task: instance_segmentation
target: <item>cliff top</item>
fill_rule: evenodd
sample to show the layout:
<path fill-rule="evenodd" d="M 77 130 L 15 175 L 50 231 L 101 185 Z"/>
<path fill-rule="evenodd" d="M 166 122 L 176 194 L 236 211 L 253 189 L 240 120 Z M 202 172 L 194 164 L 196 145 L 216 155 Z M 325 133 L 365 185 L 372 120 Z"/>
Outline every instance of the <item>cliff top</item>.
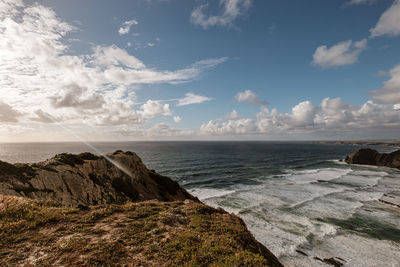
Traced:
<path fill-rule="evenodd" d="M 150 201 L 134 203 L 100 205 L 82 208 L 65 207 L 53 202 L 46 202 L 10 196 L 1 196 L 0 202 L 0 265 L 37 265 L 44 266 L 113 265 L 146 266 L 281 266 L 275 256 L 255 240 L 239 217 L 227 213 L 221 209 L 215 209 L 192 200 L 169 202 Z"/>

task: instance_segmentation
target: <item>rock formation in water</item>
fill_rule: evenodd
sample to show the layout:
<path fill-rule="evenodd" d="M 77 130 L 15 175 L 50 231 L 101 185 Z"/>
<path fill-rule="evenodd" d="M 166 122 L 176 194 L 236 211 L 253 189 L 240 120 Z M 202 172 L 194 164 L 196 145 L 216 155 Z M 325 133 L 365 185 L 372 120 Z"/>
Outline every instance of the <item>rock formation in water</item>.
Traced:
<path fill-rule="evenodd" d="M 395 168 L 400 169 L 400 150 L 390 153 L 380 153 L 375 150 L 367 148 L 363 148 L 358 150 L 349 157 L 346 158 L 345 161 L 350 164 L 370 165 L 375 166 L 381 166 Z M 390 192 L 386 192 L 379 200 L 380 202 L 399 208 L 400 206 L 400 191 L 392 191 Z"/>
<path fill-rule="evenodd" d="M 134 153 L 118 151 L 101 157 L 88 153 L 78 155 L 60 154 L 49 160 L 34 164 L 11 164 L 0 161 L 0 266 L 75 266 L 79 265 L 110 266 L 282 266 L 275 256 L 252 236 L 240 218 L 221 209 L 216 209 L 203 204 L 172 180 L 146 168 L 138 156 Z"/>
<path fill-rule="evenodd" d="M 346 162 L 350 164 L 370 165 L 377 166 L 384 166 L 394 168 L 400 168 L 400 150 L 390 153 L 380 153 L 375 150 L 367 148 L 363 148 L 358 150 L 350 156 L 345 159 Z"/>

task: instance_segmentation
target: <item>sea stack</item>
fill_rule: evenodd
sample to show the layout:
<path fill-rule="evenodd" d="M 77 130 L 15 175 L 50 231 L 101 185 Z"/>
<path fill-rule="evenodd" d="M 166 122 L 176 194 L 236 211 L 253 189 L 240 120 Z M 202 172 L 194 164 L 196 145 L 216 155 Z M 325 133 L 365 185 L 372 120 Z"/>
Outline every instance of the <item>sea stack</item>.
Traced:
<path fill-rule="evenodd" d="M 367 148 L 362 148 L 353 153 L 353 154 L 345 159 L 346 162 L 350 164 L 370 165 L 375 166 L 384 166 L 394 168 L 400 168 L 400 150 L 390 153 L 380 153 L 373 149 Z"/>

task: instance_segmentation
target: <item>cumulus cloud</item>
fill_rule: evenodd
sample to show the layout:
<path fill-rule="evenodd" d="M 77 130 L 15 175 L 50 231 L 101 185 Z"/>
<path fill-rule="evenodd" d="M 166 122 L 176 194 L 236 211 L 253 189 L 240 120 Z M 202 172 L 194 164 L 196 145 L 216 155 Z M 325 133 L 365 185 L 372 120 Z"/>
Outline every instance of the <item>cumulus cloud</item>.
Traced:
<path fill-rule="evenodd" d="M 225 117 L 224 119 L 229 120 L 235 120 L 240 119 L 240 117 L 237 112 L 236 110 L 233 110 L 230 114 Z"/>
<path fill-rule="evenodd" d="M 158 115 L 168 116 L 172 115 L 172 113 L 169 108 L 169 104 L 164 104 L 164 105 L 158 102 L 159 101 L 148 100 L 146 103 L 141 106 L 141 114 L 142 114 L 144 118 L 152 118 Z"/>
<path fill-rule="evenodd" d="M 367 40 L 363 38 L 363 40 L 356 42 L 350 40 L 343 42 L 341 42 L 329 48 L 325 45 L 319 46 L 316 50 L 313 56 L 313 64 L 326 68 L 331 67 L 335 67 L 353 64 L 357 62 L 359 54 L 367 48 Z"/>
<path fill-rule="evenodd" d="M 400 0 L 395 0 L 390 8 L 383 13 L 380 18 L 378 22 L 374 28 L 370 29 L 371 37 L 376 37 L 384 35 L 395 36 L 396 36 L 400 35 Z"/>
<path fill-rule="evenodd" d="M 219 9 L 215 15 L 210 14 L 206 14 L 206 12 L 209 8 L 208 9 L 208 4 L 203 4 L 195 7 L 191 14 L 190 20 L 193 24 L 197 24 L 206 29 L 212 26 L 232 26 L 234 21 L 240 16 L 246 13 L 252 4 L 252 0 L 219 0 Z"/>
<path fill-rule="evenodd" d="M 123 35 L 128 34 L 132 25 L 137 25 L 138 23 L 138 21 L 133 19 L 134 20 L 125 21 L 119 29 L 118 31 L 119 35 Z"/>
<path fill-rule="evenodd" d="M 228 121 L 211 120 L 206 124 L 201 125 L 200 129 L 201 133 L 205 134 L 218 135 L 225 135 L 248 134 L 257 133 L 257 127 L 255 121 L 252 119 L 239 119 L 237 120 L 226 120 Z"/>
<path fill-rule="evenodd" d="M 184 98 L 178 99 L 178 103 L 177 106 L 184 106 L 188 105 L 201 103 L 212 100 L 212 98 L 204 96 L 198 95 L 191 93 L 186 93 Z"/>
<path fill-rule="evenodd" d="M 261 111 L 252 118 L 246 118 L 234 119 L 227 117 L 223 119 L 218 119 L 212 120 L 200 127 L 201 133 L 209 135 L 256 134 L 263 134 L 279 136 L 283 134 L 297 134 L 301 133 L 314 134 L 334 133 L 337 132 L 341 134 L 359 129 L 364 130 L 363 134 L 374 129 L 382 131 L 384 129 L 400 129 L 400 113 L 391 105 L 376 104 L 372 101 L 368 101 L 364 104 L 360 106 L 346 103 L 339 98 L 325 98 L 319 105 L 315 105 L 309 101 L 303 101 L 292 108 L 291 112 L 287 113 L 281 113 L 274 109 L 270 110 L 265 107 L 261 107 Z"/>
<path fill-rule="evenodd" d="M 261 101 L 255 93 L 250 90 L 246 90 L 242 92 L 239 92 L 235 97 L 237 101 L 238 102 L 245 102 L 256 105 L 265 105 L 269 104 L 265 101 Z"/>
<path fill-rule="evenodd" d="M 79 55 L 71 55 L 71 44 L 68 40 L 68 35 L 77 30 L 74 26 L 60 19 L 52 9 L 39 4 L 25 5 L 20 1 L 10 1 L 0 0 L 0 93 L 3 102 L 12 107 L 13 111 L 23 114 L 18 117 L 20 121 L 50 122 L 43 114 L 50 114 L 61 122 L 74 123 L 84 123 L 103 126 L 112 125 L 140 124 L 152 116 L 147 107 L 136 111 L 132 107 L 136 98 L 135 89 L 142 84 L 168 83 L 172 84 L 189 82 L 196 78 L 203 72 L 224 62 L 228 58 L 221 58 L 201 60 L 181 69 L 175 70 L 159 70 L 154 67 L 149 67 L 139 59 L 125 50 L 114 45 L 106 46 L 93 45 L 91 53 Z M 3 116 L 4 120 L 11 120 L 11 116 Z M 161 114 L 168 113 L 163 105 L 164 110 Z"/>
<path fill-rule="evenodd" d="M 179 116 L 174 116 L 173 119 L 175 123 L 178 123 L 182 121 L 181 117 Z"/>
<path fill-rule="evenodd" d="M 397 65 L 390 70 L 389 73 L 391 77 L 389 80 L 385 81 L 383 85 L 379 90 L 371 92 L 373 99 L 380 103 L 389 104 L 399 104 L 400 102 L 400 65 Z"/>

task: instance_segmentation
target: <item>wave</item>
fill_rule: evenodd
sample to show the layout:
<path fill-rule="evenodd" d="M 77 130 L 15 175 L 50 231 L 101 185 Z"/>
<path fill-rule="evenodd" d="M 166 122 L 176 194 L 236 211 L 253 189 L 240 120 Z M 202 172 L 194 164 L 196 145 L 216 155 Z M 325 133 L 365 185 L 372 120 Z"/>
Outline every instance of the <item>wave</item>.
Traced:
<path fill-rule="evenodd" d="M 220 189 L 202 188 L 197 188 L 193 189 L 190 189 L 189 192 L 190 193 L 195 196 L 199 198 L 202 201 L 212 198 L 215 198 L 224 196 L 235 193 L 237 191 L 233 190 L 224 190 Z"/>

